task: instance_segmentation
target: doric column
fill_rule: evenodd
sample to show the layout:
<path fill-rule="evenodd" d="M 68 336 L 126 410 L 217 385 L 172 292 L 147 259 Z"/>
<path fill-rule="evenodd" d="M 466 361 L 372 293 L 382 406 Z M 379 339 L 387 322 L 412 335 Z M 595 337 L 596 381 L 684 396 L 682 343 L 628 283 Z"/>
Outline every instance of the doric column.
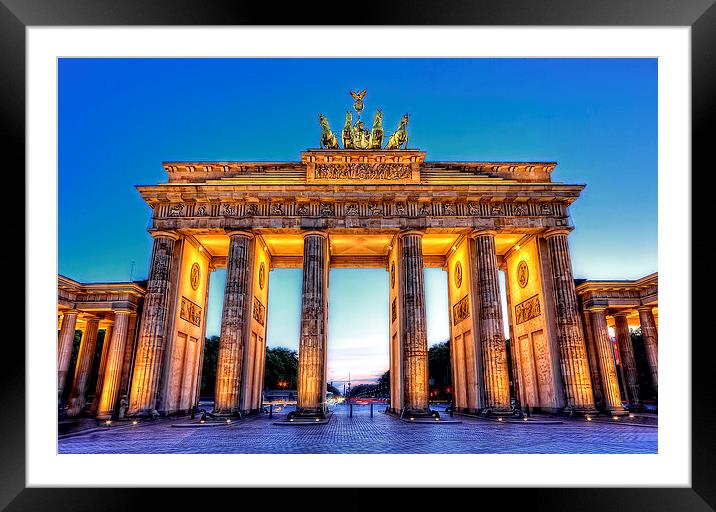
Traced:
<path fill-rule="evenodd" d="M 70 395 L 69 404 L 67 415 L 71 417 L 79 415 L 82 411 L 86 402 L 86 392 L 96 348 L 99 323 L 99 317 L 92 317 L 87 320 L 85 331 L 82 337 L 80 345 L 76 364 L 72 390 Z"/>
<path fill-rule="evenodd" d="M 239 413 L 242 368 L 247 322 L 249 322 L 249 311 L 251 296 L 251 268 L 253 259 L 252 242 L 253 234 L 242 231 L 229 232 L 230 240 L 227 267 L 216 377 L 214 414 L 225 415 L 234 415 Z"/>
<path fill-rule="evenodd" d="M 137 345 L 137 349 L 127 414 L 137 416 L 150 414 L 155 408 L 163 358 L 166 345 L 167 327 L 172 290 L 172 277 L 175 241 L 180 237 L 174 232 L 156 231 L 151 233 L 154 239 L 151 265 Z"/>
<path fill-rule="evenodd" d="M 621 402 L 621 397 L 616 372 L 615 363 L 607 326 L 605 308 L 595 307 L 590 309 L 590 313 L 593 333 L 602 381 L 602 390 L 604 394 L 604 407 L 611 414 L 624 412 Z"/>
<path fill-rule="evenodd" d="M 638 310 L 644 345 L 646 355 L 650 371 L 652 383 L 655 392 L 658 393 L 658 336 L 651 306 L 640 306 Z"/>
<path fill-rule="evenodd" d="M 408 231 L 400 234 L 399 258 L 403 281 L 401 304 L 402 338 L 404 397 L 403 414 L 421 414 L 429 412 L 428 355 L 424 282 L 424 271 L 422 247 L 422 231 Z"/>
<path fill-rule="evenodd" d="M 593 394 L 596 408 L 604 408 L 604 393 L 602 389 L 602 381 L 600 373 L 600 369 L 596 346 L 593 333 L 591 316 L 589 310 L 582 309 L 583 330 L 585 339 L 585 347 L 587 351 L 591 380 L 593 388 Z"/>
<path fill-rule="evenodd" d="M 108 345 L 106 364 L 99 395 L 97 415 L 98 419 L 108 419 L 112 417 L 116 407 L 119 394 L 128 328 L 131 311 L 127 310 L 115 310 L 115 322 L 111 333 L 111 337 L 107 339 L 107 332 L 106 334 L 105 345 Z"/>
<path fill-rule="evenodd" d="M 561 366 L 567 405 L 565 410 L 587 411 L 594 411 L 594 400 L 584 339 L 580 320 L 567 236 L 569 229 L 556 229 L 546 233 L 545 237 L 548 243 L 549 255 L 552 272 L 552 280 L 554 295 L 555 319 Z"/>
<path fill-rule="evenodd" d="M 473 234 L 475 241 L 478 272 L 477 287 L 479 306 L 479 335 L 483 366 L 483 376 L 485 395 L 484 407 L 490 409 L 494 412 L 510 412 L 509 380 L 500 293 L 498 281 L 498 274 L 494 235 L 494 231 L 481 231 Z"/>
<path fill-rule="evenodd" d="M 618 345 L 620 352 L 624 376 L 626 390 L 630 407 L 641 407 L 641 401 L 638 374 L 636 366 L 631 337 L 626 313 L 614 314 L 615 322 L 615 331 Z"/>
<path fill-rule="evenodd" d="M 107 359 L 109 351 L 114 321 L 113 320 L 105 322 L 105 332 L 103 340 L 102 350 L 95 387 L 95 391 L 92 405 L 91 414 L 96 415 L 102 391 L 104 380 Z"/>
<path fill-rule="evenodd" d="M 301 311 L 298 378 L 297 415 L 325 415 L 327 338 L 328 262 L 328 236 L 322 232 L 312 231 L 304 234 L 304 246 L 302 288 L 302 307 Z"/>
<path fill-rule="evenodd" d="M 62 396 L 65 385 L 70 362 L 73 344 L 75 336 L 78 310 L 69 310 L 64 312 L 58 343 L 58 398 Z"/>

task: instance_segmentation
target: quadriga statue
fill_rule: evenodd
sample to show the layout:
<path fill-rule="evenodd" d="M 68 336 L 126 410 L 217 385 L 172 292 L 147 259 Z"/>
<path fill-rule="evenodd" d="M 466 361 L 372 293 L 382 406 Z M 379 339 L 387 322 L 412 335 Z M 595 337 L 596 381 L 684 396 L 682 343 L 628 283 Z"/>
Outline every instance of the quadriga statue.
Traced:
<path fill-rule="evenodd" d="M 397 130 L 390 136 L 386 145 L 385 149 L 407 149 L 408 139 L 407 126 L 409 118 L 409 114 L 404 114 L 399 123 Z"/>
<path fill-rule="evenodd" d="M 320 149 L 333 149 L 338 148 L 338 142 L 336 137 L 331 130 L 327 118 L 323 114 L 319 114 L 319 122 L 322 129 L 320 143 Z"/>

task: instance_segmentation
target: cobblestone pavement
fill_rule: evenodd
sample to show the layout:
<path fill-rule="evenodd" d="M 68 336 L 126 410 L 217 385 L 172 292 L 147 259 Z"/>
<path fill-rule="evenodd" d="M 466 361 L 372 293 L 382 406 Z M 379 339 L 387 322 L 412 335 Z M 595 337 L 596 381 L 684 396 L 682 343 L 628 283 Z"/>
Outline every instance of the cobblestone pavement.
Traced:
<path fill-rule="evenodd" d="M 58 453 L 282 453 L 352 453 L 653 453 L 657 453 L 657 429 L 643 427 L 565 419 L 563 424 L 503 423 L 457 416 L 458 424 L 410 424 L 382 412 L 377 406 L 372 419 L 368 407 L 355 407 L 353 417 L 348 417 L 348 406 L 336 406 L 330 422 L 324 425 L 273 425 L 288 411 L 284 409 L 271 419 L 266 414 L 219 426 L 195 428 L 172 428 L 171 424 L 188 423 L 188 418 L 168 419 L 131 425 L 114 426 L 104 430 L 58 440 Z"/>

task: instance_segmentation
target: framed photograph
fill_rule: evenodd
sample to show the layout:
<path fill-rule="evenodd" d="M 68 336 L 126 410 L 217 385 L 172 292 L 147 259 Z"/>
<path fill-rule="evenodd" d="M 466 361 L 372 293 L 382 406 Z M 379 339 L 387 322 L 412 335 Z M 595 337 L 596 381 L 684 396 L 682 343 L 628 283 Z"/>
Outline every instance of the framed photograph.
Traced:
<path fill-rule="evenodd" d="M 710 346 L 692 333 L 692 169 L 706 165 L 707 130 L 714 119 L 716 11 L 712 1 L 571 3 L 514 4 L 394 5 L 350 19 L 293 6 L 274 12 L 259 6 L 194 6 L 189 3 L 87 3 L 2 0 L 4 82 L 2 100 L 7 150 L 25 172 L 26 197 L 25 344 L 11 343 L 2 377 L 11 418 L 3 423 L 0 504 L 10 510 L 117 508 L 155 498 L 139 487 L 170 488 L 194 500 L 209 487 L 344 487 L 358 501 L 365 487 L 434 488 L 424 502 L 440 507 L 442 487 L 488 492 L 511 508 L 713 510 L 716 504 Z"/>

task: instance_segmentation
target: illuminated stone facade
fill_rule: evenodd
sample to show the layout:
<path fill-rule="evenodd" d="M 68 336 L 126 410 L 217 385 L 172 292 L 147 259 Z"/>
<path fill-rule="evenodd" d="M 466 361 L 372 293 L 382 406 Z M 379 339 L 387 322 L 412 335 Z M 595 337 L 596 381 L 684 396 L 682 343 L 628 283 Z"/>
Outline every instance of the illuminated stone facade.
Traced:
<path fill-rule="evenodd" d="M 385 268 L 390 279 L 390 410 L 398 414 L 430 414 L 423 267 L 443 267 L 448 272 L 453 393 L 458 412 L 504 414 L 511 413 L 510 372 L 517 403 L 550 412 L 594 413 L 596 405 L 615 414 L 622 410 L 612 385 L 616 372 L 603 331 L 612 311 L 583 300 L 575 288 L 567 239 L 570 231 L 569 208 L 584 186 L 553 182 L 551 176 L 555 162 L 425 162 L 425 153 L 417 150 L 368 150 L 316 149 L 303 152 L 298 162 L 164 162 L 168 183 L 136 187 L 152 211 L 151 233 L 154 245 L 146 291 L 136 338 L 131 334 L 136 310 L 125 306 L 113 313 L 114 327 L 98 392 L 97 415 L 106 417 L 117 414 L 118 400 L 127 392 L 128 416 L 186 413 L 197 404 L 204 341 L 209 277 L 216 268 L 227 267 L 217 372 L 215 414 L 248 414 L 260 409 L 264 369 L 268 298 L 268 273 L 274 268 L 303 268 L 299 361 L 298 412 L 307 415 L 325 415 L 329 268 Z M 68 303 L 60 331 L 58 386 L 62 390 L 72 326 L 85 311 Z M 648 325 L 644 328 L 656 375 L 656 321 L 644 304 L 639 313 Z M 73 385 L 71 408 L 74 414 L 87 394 L 83 358 Z M 505 342 L 498 272 L 505 272 L 511 344 Z M 125 382 L 126 363 L 128 350 L 132 354 L 131 383 Z M 585 340 L 583 320 L 591 323 Z"/>
<path fill-rule="evenodd" d="M 122 404 L 128 402 L 130 377 L 136 346 L 138 319 L 141 315 L 146 288 L 143 282 L 84 284 L 58 275 L 58 402 L 61 416 L 74 417 L 86 414 L 95 415 L 99 418 L 108 419 L 119 414 Z M 80 337 L 79 348 L 75 357 L 74 371 L 70 373 L 74 340 Z M 88 383 L 96 377 L 96 386 L 91 390 Z"/>
<path fill-rule="evenodd" d="M 597 406 L 601 409 L 620 412 L 622 401 L 628 403 L 629 409 L 640 409 L 646 396 L 655 399 L 658 392 L 658 274 L 654 273 L 633 281 L 578 280 L 576 289 L 579 299 L 590 362 L 592 380 L 596 389 L 595 398 Z M 639 379 L 638 365 L 630 329 L 641 328 L 642 340 L 641 350 L 644 361 L 644 373 L 648 373 L 647 379 Z M 610 327 L 615 335 L 610 337 Z M 615 368 L 615 355 L 617 363 Z"/>

